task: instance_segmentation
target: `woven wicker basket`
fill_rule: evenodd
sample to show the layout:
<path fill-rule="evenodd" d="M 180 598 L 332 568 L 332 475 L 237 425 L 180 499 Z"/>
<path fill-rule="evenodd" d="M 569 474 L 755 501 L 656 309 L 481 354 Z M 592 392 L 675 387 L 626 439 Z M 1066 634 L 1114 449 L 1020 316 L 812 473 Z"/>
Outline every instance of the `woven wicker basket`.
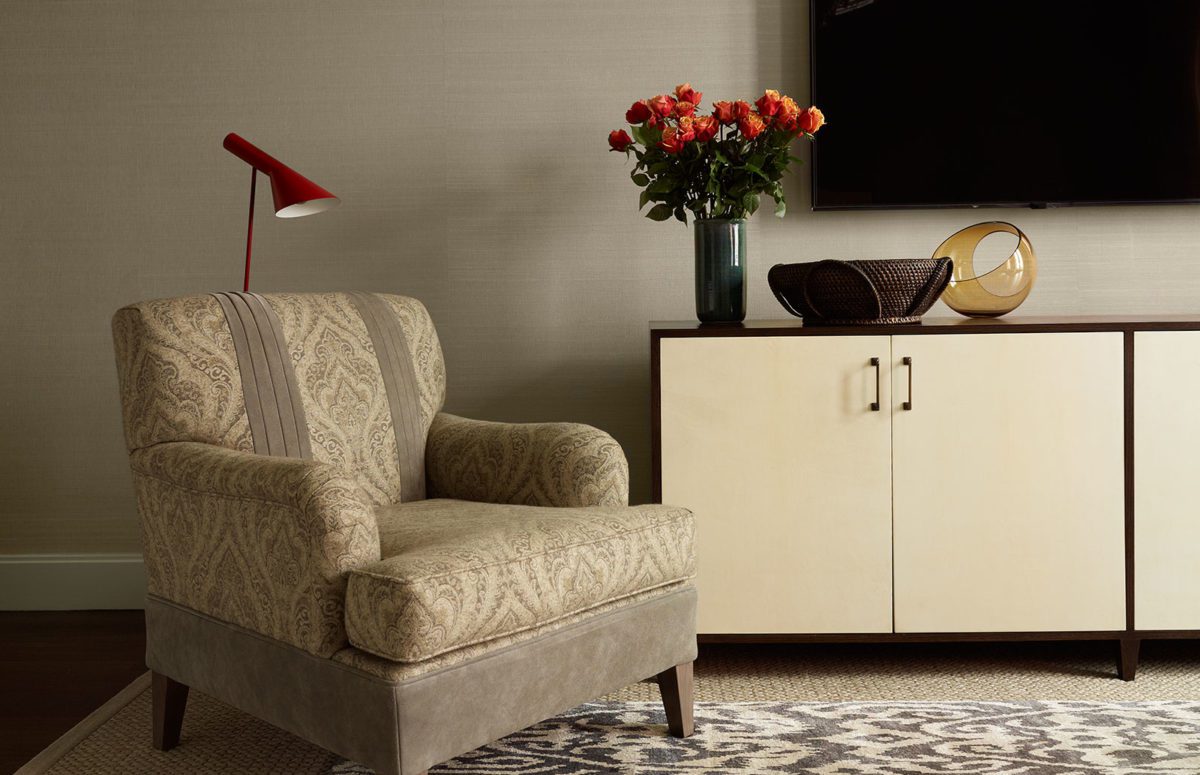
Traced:
<path fill-rule="evenodd" d="M 768 273 L 769 285 L 784 308 L 792 314 L 803 318 L 805 325 L 869 325 L 919 323 L 921 317 L 934 303 L 947 286 L 951 277 L 952 263 L 948 258 L 927 259 L 895 259 L 856 261 L 825 260 L 817 262 L 775 265 Z"/>

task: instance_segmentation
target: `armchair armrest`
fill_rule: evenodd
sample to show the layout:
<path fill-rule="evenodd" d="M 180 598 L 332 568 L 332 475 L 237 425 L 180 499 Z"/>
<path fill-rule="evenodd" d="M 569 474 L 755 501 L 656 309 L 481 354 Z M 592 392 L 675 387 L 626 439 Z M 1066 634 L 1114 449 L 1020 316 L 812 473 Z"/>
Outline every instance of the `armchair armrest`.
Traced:
<path fill-rule="evenodd" d="M 496 503 L 562 507 L 577 506 L 621 506 L 628 504 L 629 470 L 622 448 L 610 435 L 591 426 L 569 423 L 530 423 L 520 424 L 476 421 L 439 412 L 434 419 L 427 441 L 426 466 L 430 496 Z"/>
<path fill-rule="evenodd" d="M 341 470 L 328 464 L 255 454 L 197 442 L 170 442 L 133 451 L 131 461 L 143 533 L 149 593 L 324 657 L 346 644 L 343 613 L 347 571 L 381 559 L 376 519 L 355 485 Z"/>

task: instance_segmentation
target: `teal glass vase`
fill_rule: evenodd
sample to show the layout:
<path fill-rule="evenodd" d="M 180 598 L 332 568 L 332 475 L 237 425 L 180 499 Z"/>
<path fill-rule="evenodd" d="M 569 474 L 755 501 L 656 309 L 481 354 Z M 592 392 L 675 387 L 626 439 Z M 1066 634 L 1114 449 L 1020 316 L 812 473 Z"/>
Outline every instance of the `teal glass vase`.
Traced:
<path fill-rule="evenodd" d="M 701 323 L 740 322 L 746 318 L 746 221 L 742 219 L 709 219 L 694 221 L 695 253 L 696 312 Z"/>

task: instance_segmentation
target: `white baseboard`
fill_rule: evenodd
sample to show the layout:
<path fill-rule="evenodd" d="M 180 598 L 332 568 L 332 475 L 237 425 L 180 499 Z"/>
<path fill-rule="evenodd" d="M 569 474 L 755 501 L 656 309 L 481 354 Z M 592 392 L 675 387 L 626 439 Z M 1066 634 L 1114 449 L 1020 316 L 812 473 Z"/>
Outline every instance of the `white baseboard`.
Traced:
<path fill-rule="evenodd" d="M 141 554 L 41 554 L 37 555 L 0 555 L 0 610 L 80 610 L 103 609 L 143 609 L 147 583 Z"/>

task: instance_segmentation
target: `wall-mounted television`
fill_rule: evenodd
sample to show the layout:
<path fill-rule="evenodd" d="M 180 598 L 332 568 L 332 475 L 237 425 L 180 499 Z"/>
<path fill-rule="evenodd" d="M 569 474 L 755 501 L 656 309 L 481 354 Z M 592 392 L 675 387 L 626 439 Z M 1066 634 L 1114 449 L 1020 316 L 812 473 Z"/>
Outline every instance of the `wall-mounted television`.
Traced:
<path fill-rule="evenodd" d="M 829 122 L 813 146 L 813 209 L 843 209 L 1008 206 L 1037 207 L 1079 205 L 1200 202 L 1200 0 L 811 0 L 811 57 L 812 101 L 823 109 Z"/>

